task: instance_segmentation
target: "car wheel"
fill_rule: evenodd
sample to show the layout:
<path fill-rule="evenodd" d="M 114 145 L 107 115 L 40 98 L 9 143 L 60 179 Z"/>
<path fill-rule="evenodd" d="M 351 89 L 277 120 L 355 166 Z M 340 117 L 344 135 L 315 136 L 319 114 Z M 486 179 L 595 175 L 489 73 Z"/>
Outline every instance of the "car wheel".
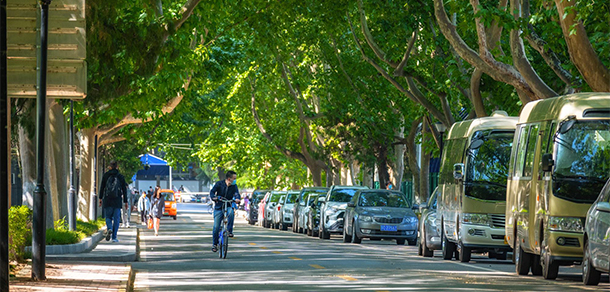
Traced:
<path fill-rule="evenodd" d="M 442 231 L 442 249 L 443 259 L 446 260 L 450 260 L 452 259 L 455 252 L 455 244 L 449 241 L 446 237 L 444 233 L 444 231 Z"/>
<path fill-rule="evenodd" d="M 285 223 L 281 223 L 282 229 L 283 231 L 287 231 L 287 229 L 288 229 L 286 224 Z"/>
<path fill-rule="evenodd" d="M 352 226 L 352 242 L 356 244 L 360 244 L 362 239 L 357 236 L 355 222 Z"/>
<path fill-rule="evenodd" d="M 305 233 L 304 228 L 297 228 L 298 230 L 297 229 L 298 232 L 296 233 Z"/>
<path fill-rule="evenodd" d="M 399 245 L 404 245 L 406 241 L 405 239 L 396 239 L 396 244 Z"/>
<path fill-rule="evenodd" d="M 422 242 L 421 238 L 418 242 L 418 256 L 423 256 Z"/>
<path fill-rule="evenodd" d="M 582 277 L 584 285 L 598 285 L 600 281 L 601 276 L 601 272 L 597 271 L 593 266 L 591 261 L 591 257 L 589 247 L 589 242 L 585 241 L 584 251 L 584 255 L 582 265 Z"/>
<path fill-rule="evenodd" d="M 471 248 L 467 247 L 464 247 L 462 242 L 460 241 L 458 244 L 458 251 L 459 251 L 458 255 L 460 262 L 469 262 L 471 258 Z"/>
<path fill-rule="evenodd" d="M 417 244 L 417 240 L 407 240 L 407 244 L 410 246 L 415 246 Z"/>
<path fill-rule="evenodd" d="M 558 262 L 553 260 L 550 255 L 548 250 L 548 246 L 546 243 L 546 239 L 544 239 L 542 244 L 541 253 L 540 257 L 541 259 L 540 263 L 542 267 L 542 274 L 543 278 L 549 280 L 553 280 L 557 278 L 558 274 L 559 266 Z"/>
<path fill-rule="evenodd" d="M 173 216 L 173 219 L 176 220 L 177 220 L 177 216 Z"/>
<path fill-rule="evenodd" d="M 429 249 L 427 246 L 425 234 L 422 236 L 423 238 L 420 244 L 421 245 L 422 253 L 423 257 L 433 257 L 433 250 Z"/>
<path fill-rule="evenodd" d="M 347 229 L 345 228 L 344 227 L 343 234 L 343 242 L 346 243 L 350 243 L 352 239 L 347 233 Z"/>
<path fill-rule="evenodd" d="M 501 260 L 507 260 L 507 253 L 505 250 L 504 252 L 496 253 L 496 259 Z"/>
<path fill-rule="evenodd" d="M 521 245 L 522 241 L 518 234 L 515 238 L 514 251 L 515 262 L 516 272 L 519 275 L 527 275 L 529 271 L 531 264 L 532 259 L 532 255 L 524 251 Z"/>

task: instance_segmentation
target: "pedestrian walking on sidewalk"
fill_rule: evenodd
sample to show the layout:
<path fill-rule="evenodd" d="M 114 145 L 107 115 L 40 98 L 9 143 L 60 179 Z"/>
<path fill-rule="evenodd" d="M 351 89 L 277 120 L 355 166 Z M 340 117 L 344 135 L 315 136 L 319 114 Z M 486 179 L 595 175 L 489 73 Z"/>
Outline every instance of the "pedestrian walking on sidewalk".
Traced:
<path fill-rule="evenodd" d="M 160 223 L 160 219 L 163 217 L 165 206 L 165 199 L 163 195 L 161 193 L 160 186 L 156 186 L 155 192 L 152 198 L 151 209 L 154 222 L 154 226 L 155 236 L 158 236 L 158 232 Z"/>
<path fill-rule="evenodd" d="M 150 213 L 151 205 L 151 203 L 145 192 L 143 192 L 139 200 L 138 199 L 138 203 L 137 207 L 140 214 L 141 220 L 142 225 L 146 225 L 147 223 L 148 214 Z"/>
<path fill-rule="evenodd" d="M 108 242 L 112 236 L 112 242 L 120 242 L 117 238 L 117 234 L 119 227 L 121 216 L 122 202 L 126 208 L 128 207 L 127 198 L 127 191 L 128 193 L 127 185 L 124 178 L 120 173 L 118 169 L 118 164 L 115 160 L 110 163 L 110 170 L 103 175 L 100 187 L 101 192 L 100 196 L 99 205 L 104 208 L 105 217 L 107 226 L 106 235 L 106 239 Z"/>

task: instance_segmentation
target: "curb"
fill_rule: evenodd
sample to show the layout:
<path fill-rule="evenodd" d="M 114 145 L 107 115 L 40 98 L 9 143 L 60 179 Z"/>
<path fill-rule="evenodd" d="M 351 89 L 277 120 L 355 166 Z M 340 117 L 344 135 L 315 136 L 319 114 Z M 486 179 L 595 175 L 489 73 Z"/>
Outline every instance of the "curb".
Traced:
<path fill-rule="evenodd" d="M 124 291 L 130 292 L 134 291 L 134 289 L 136 273 L 132 266 L 130 264 L 130 270 L 128 280 L 126 284 L 126 290 Z"/>
<path fill-rule="evenodd" d="M 86 238 L 75 244 L 61 245 L 46 245 L 46 255 L 55 255 L 70 254 L 81 253 L 85 251 L 93 249 L 97 244 L 104 236 L 104 232 L 106 229 L 106 227 L 102 227 L 99 231 L 91 236 Z M 26 246 L 25 249 L 26 252 L 31 252 L 31 246 Z"/>

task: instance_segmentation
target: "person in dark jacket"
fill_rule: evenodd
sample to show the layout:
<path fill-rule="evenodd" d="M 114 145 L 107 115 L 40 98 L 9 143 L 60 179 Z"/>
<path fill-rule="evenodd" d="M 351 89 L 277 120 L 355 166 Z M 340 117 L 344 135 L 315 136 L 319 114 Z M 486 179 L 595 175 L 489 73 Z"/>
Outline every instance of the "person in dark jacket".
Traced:
<path fill-rule="evenodd" d="M 112 236 L 112 242 L 120 242 L 117 238 L 117 234 L 119 227 L 122 207 L 121 202 L 122 201 L 127 209 L 128 205 L 127 199 L 127 184 L 124 178 L 120 173 L 118 169 L 118 164 L 115 160 L 110 163 L 110 170 L 103 175 L 100 187 L 100 194 L 99 201 L 100 207 L 104 208 L 105 217 L 107 226 L 106 235 L 105 237 L 108 242 Z"/>
<path fill-rule="evenodd" d="M 217 181 L 210 191 L 210 198 L 215 201 L 213 235 L 213 244 L 212 251 L 215 252 L 218 250 L 218 237 L 221 223 L 223 219 L 224 215 L 223 211 L 224 203 L 218 200 L 218 197 L 223 197 L 229 200 L 233 199 L 234 201 L 232 208 L 227 209 L 228 221 L 228 225 L 229 237 L 233 237 L 234 210 L 235 204 L 240 204 L 240 196 L 238 188 L 236 184 L 236 173 L 233 171 L 227 171 L 225 180 Z"/>
<path fill-rule="evenodd" d="M 165 197 L 161 192 L 160 186 L 156 186 L 155 192 L 153 196 L 152 195 L 151 208 L 151 214 L 153 218 L 154 224 L 155 237 L 156 236 L 158 236 L 158 232 L 160 223 L 160 219 L 163 217 L 165 209 Z"/>

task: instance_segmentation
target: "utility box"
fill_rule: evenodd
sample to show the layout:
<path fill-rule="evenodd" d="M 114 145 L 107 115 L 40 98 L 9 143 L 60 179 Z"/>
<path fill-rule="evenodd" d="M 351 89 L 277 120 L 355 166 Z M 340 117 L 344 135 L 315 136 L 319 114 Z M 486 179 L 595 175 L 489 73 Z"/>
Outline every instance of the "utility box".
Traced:
<path fill-rule="evenodd" d="M 83 99 L 87 95 L 86 38 L 85 0 L 53 0 L 49 8 L 49 14 L 47 92 L 47 97 L 51 99 Z M 40 46 L 40 8 L 37 0 L 8 0 L 7 4 L 8 76 L 8 94 L 10 98 L 35 98 L 37 94 L 37 58 Z"/>

